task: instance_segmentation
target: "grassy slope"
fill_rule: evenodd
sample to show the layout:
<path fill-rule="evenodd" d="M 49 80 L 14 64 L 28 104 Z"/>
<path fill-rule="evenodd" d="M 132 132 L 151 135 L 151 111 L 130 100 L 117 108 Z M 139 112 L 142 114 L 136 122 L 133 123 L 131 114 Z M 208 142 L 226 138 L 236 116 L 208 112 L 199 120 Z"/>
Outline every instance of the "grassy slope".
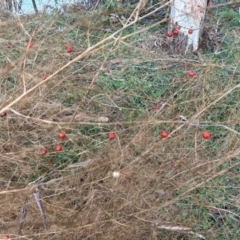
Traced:
<path fill-rule="evenodd" d="M 41 239 L 200 239 L 197 235 L 182 229 L 188 227 L 195 233 L 201 234 L 208 239 L 236 239 L 239 235 L 239 104 L 239 58 L 239 14 L 228 7 L 212 11 L 206 22 L 205 40 L 201 52 L 204 62 L 200 61 L 195 55 L 184 56 L 170 54 L 167 49 L 164 24 L 149 29 L 137 34 L 132 33 L 151 25 L 151 20 L 145 20 L 126 29 L 121 36 L 134 34 L 126 39 L 122 38 L 114 44 L 110 44 L 94 53 L 74 62 L 13 106 L 6 117 L 1 119 L 1 200 L 1 213 L 0 234 L 10 234 L 15 239 L 20 239 L 16 234 L 19 224 L 19 213 L 26 197 L 29 197 L 28 213 L 21 231 L 22 236 L 27 239 L 34 235 Z M 41 21 L 36 17 L 27 17 L 20 20 L 8 19 L 4 21 L 0 37 L 4 43 L 0 52 L 1 80 L 1 107 L 5 106 L 23 93 L 24 88 L 29 89 L 42 81 L 42 76 L 50 75 L 94 44 L 108 36 L 109 22 L 106 16 L 87 13 L 88 22 L 82 15 L 42 16 Z M 44 230 L 40 215 L 32 194 L 34 182 L 40 176 L 45 176 L 39 186 L 49 230 Z M 85 168 L 66 168 L 70 164 L 82 162 L 90 159 L 92 163 Z M 201 132 L 205 130 L 211 131 L 212 137 L 209 141 L 202 139 Z M 170 137 L 164 140 L 158 138 L 161 130 L 169 131 Z M 180 227 L 177 231 L 158 229 L 160 225 Z M 26 31 L 33 37 L 33 49 L 25 48 L 29 40 Z M 112 179 L 112 172 L 116 170 L 120 171 L 121 175 L 120 179 Z M 61 140 L 56 137 L 61 130 L 67 133 L 66 139 Z M 66 53 L 65 43 L 69 43 L 74 50 L 71 54 Z M 63 152 L 57 153 L 53 150 L 58 143 L 63 146 Z M 115 132 L 116 140 L 109 141 L 107 137 L 109 132 Z M 43 156 L 39 153 L 42 148 L 48 148 L 48 154 Z M 197 75 L 190 79 L 186 73 L 191 70 Z M 99 122 L 99 117 L 107 117 L 110 122 Z M 112 31 L 119 29 L 120 25 L 116 24 Z M 157 110 L 152 109 L 153 104 L 157 106 Z M 48 124 L 42 120 L 53 121 Z M 187 124 L 184 119 L 190 120 Z"/>

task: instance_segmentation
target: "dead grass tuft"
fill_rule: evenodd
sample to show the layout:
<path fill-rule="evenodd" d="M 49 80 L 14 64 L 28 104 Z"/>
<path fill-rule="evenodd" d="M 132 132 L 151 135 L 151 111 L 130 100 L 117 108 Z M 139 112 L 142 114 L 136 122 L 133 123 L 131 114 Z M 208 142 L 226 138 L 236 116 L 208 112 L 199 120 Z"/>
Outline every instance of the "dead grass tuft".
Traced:
<path fill-rule="evenodd" d="M 203 62 L 196 56 L 170 55 L 165 47 L 165 20 L 161 19 L 158 24 L 144 21 L 144 16 L 140 17 L 140 23 L 131 22 L 123 27 L 118 23 L 114 26 L 109 25 L 108 16 L 86 13 L 89 26 L 77 14 L 30 16 L 7 19 L 1 22 L 0 79 L 1 112 L 8 112 L 1 119 L 0 193 L 1 197 L 0 210 L 1 214 L 0 229 L 1 238 L 10 233 L 11 239 L 194 239 L 236 239 L 239 234 L 239 136 L 240 132 L 238 111 L 239 107 L 239 49 L 231 37 L 235 30 L 224 32 L 218 36 L 225 35 L 222 51 L 215 54 L 207 49 L 202 54 Z M 212 133 L 212 138 L 208 140 L 202 138 L 201 133 L 206 130 Z M 169 132 L 169 138 L 161 139 L 158 133 L 164 130 Z M 207 20 L 206 24 L 210 24 L 219 18 L 217 11 L 213 18 Z M 195 77 L 189 78 L 186 73 L 191 70 L 197 72 Z M 66 139 L 58 139 L 58 132 L 66 132 Z M 65 47 L 66 42 L 72 47 L 72 53 L 67 53 Z M 117 135 L 111 142 L 108 138 L 109 131 Z M 63 152 L 55 152 L 55 147 L 60 144 L 63 148 Z M 112 174 L 119 170 L 120 178 L 114 178 Z M 36 199 L 36 190 L 40 193 L 41 202 Z M 47 155 L 40 155 L 43 148 L 48 150 Z M 32 48 L 27 47 L 30 40 L 33 44 Z M 151 105 L 156 105 L 157 109 L 153 110 Z"/>

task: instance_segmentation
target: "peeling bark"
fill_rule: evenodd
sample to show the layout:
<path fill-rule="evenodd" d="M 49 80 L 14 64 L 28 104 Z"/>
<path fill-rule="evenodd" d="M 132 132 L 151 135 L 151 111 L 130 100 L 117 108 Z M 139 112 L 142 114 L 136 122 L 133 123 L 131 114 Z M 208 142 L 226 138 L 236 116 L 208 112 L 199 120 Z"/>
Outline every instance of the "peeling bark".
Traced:
<path fill-rule="evenodd" d="M 203 23 L 204 21 L 207 4 L 207 0 L 173 0 L 172 3 L 170 15 L 170 19 L 168 27 L 168 32 L 173 32 L 173 37 L 168 37 L 169 43 L 172 48 L 173 52 L 181 52 L 185 53 L 198 50 L 199 40 L 202 34 Z"/>

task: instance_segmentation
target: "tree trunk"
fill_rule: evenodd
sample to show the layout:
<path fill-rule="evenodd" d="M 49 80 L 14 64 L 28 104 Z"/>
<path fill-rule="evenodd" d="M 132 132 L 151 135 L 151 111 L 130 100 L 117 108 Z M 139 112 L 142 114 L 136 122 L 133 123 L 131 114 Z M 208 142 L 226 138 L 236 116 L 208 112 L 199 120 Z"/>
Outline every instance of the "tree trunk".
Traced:
<path fill-rule="evenodd" d="M 170 15 L 170 19 L 168 27 L 168 37 L 169 43 L 171 47 L 174 52 L 181 52 L 185 54 L 192 51 L 197 51 L 199 44 L 199 40 L 201 36 L 202 32 L 203 25 L 207 4 L 207 0 L 173 0 L 172 3 Z"/>
<path fill-rule="evenodd" d="M 7 10 L 12 11 L 12 0 L 6 0 L 6 6 Z"/>

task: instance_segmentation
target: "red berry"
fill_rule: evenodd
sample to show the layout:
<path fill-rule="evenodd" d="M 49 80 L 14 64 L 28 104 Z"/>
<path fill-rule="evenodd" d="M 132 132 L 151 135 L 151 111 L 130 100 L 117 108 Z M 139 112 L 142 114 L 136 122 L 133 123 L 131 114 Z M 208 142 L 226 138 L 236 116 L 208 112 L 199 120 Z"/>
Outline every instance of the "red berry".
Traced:
<path fill-rule="evenodd" d="M 152 109 L 154 110 L 158 110 L 158 106 L 156 105 L 152 105 Z"/>
<path fill-rule="evenodd" d="M 44 75 L 42 78 L 42 80 L 46 80 L 47 78 L 48 77 Z"/>
<path fill-rule="evenodd" d="M 41 152 L 42 155 L 46 155 L 47 153 L 47 149 L 42 149 Z"/>
<path fill-rule="evenodd" d="M 115 135 L 114 133 L 109 133 L 108 137 L 110 141 L 111 140 L 114 140 L 116 136 Z"/>
<path fill-rule="evenodd" d="M 193 29 L 189 29 L 188 32 L 188 34 L 192 34 L 193 33 Z"/>
<path fill-rule="evenodd" d="M 70 48 L 67 48 L 67 52 L 70 53 L 72 52 L 72 48 L 68 47 Z"/>
<path fill-rule="evenodd" d="M 1 117 L 3 117 L 7 116 L 7 112 L 2 112 L 1 115 Z"/>
<path fill-rule="evenodd" d="M 206 131 L 204 131 L 203 133 L 202 131 L 202 136 L 204 139 L 208 139 L 212 137 L 211 136 L 210 132 Z"/>
<path fill-rule="evenodd" d="M 230 7 L 234 10 L 236 7 L 237 6 L 233 5 Z"/>
<path fill-rule="evenodd" d="M 10 238 L 8 234 L 7 233 L 4 237 L 4 239 L 9 239 Z"/>
<path fill-rule="evenodd" d="M 64 139 L 66 136 L 67 135 L 63 132 L 60 132 L 58 135 L 59 138 Z"/>
<path fill-rule="evenodd" d="M 31 48 L 33 47 L 33 42 L 30 41 L 28 44 L 28 47 Z"/>
<path fill-rule="evenodd" d="M 66 43 L 68 44 L 65 44 L 65 47 L 68 53 L 71 53 L 72 52 L 72 48 L 71 48 L 70 44 Z"/>
<path fill-rule="evenodd" d="M 166 35 L 168 36 L 166 37 L 172 37 L 173 36 L 172 32 L 168 32 Z"/>
<path fill-rule="evenodd" d="M 57 145 L 55 148 L 55 151 L 59 152 L 62 151 L 62 146 L 61 145 Z"/>
<path fill-rule="evenodd" d="M 179 31 L 176 29 L 174 29 L 173 32 L 174 35 L 178 35 Z"/>
<path fill-rule="evenodd" d="M 169 134 L 168 133 L 167 131 L 162 131 L 160 134 L 161 137 L 163 138 L 167 138 Z"/>
<path fill-rule="evenodd" d="M 189 77 L 193 77 L 195 74 L 193 71 L 189 71 L 188 74 Z"/>

